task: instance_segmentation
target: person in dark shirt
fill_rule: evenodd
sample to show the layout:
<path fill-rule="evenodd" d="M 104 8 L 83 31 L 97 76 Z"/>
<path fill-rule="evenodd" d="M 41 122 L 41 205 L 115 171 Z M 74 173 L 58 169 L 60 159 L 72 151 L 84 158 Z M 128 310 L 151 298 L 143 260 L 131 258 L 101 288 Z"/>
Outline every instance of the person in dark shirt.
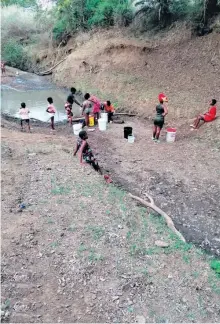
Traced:
<path fill-rule="evenodd" d="M 68 96 L 66 101 L 65 108 L 67 115 L 67 116 L 68 119 L 71 127 L 72 123 L 72 116 L 73 118 L 72 107 L 73 103 L 75 103 L 81 107 L 83 106 L 77 101 L 77 99 L 75 97 L 76 89 L 72 87 L 70 90 L 70 94 Z"/>
<path fill-rule="evenodd" d="M 156 115 L 154 121 L 153 137 L 152 138 L 155 142 L 159 143 L 159 138 L 162 127 L 163 129 L 164 121 L 164 117 L 168 114 L 168 110 L 166 106 L 164 104 L 164 100 L 160 98 L 160 102 L 156 107 Z"/>

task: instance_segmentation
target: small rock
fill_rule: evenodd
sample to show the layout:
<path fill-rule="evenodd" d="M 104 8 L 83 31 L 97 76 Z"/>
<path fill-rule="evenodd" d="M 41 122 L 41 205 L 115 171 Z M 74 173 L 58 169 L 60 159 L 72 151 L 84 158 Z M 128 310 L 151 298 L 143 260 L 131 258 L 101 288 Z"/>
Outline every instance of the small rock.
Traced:
<path fill-rule="evenodd" d="M 100 277 L 100 281 L 104 282 L 106 279 L 102 277 Z"/>
<path fill-rule="evenodd" d="M 169 247 L 169 244 L 163 241 L 159 240 L 158 240 L 154 242 L 156 243 L 155 244 L 156 246 L 164 248 Z"/>
<path fill-rule="evenodd" d="M 32 156 L 36 156 L 36 153 L 30 153 L 27 155 Z"/>
<path fill-rule="evenodd" d="M 170 273 L 168 276 L 168 279 L 172 279 L 173 277 Z"/>
<path fill-rule="evenodd" d="M 182 303 L 186 304 L 187 303 L 187 299 L 183 297 L 182 300 L 181 298 Z"/>
<path fill-rule="evenodd" d="M 119 296 L 113 296 L 112 299 L 114 301 L 119 299 Z"/>

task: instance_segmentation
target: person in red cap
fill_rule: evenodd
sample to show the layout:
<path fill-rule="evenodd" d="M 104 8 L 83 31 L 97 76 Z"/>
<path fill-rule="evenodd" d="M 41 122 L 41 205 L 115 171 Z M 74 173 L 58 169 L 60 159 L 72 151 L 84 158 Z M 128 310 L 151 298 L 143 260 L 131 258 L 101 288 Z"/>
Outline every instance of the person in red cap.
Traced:
<path fill-rule="evenodd" d="M 159 101 L 159 103 L 156 107 L 156 115 L 154 121 L 153 137 L 152 138 L 156 143 L 160 143 L 159 138 L 161 130 L 163 127 L 164 123 L 164 119 L 167 114 L 168 114 L 168 110 L 166 106 L 165 107 L 164 102 L 168 102 L 168 100 L 166 96 L 162 93 L 160 93 L 158 97 Z"/>
<path fill-rule="evenodd" d="M 197 129 L 201 126 L 200 122 L 202 121 L 203 123 L 208 122 L 209 122 L 213 121 L 216 117 L 217 108 L 216 105 L 217 101 L 216 99 L 212 99 L 212 101 L 210 103 L 210 107 L 207 113 L 201 114 L 197 117 L 192 125 L 189 126 L 193 128 L 193 129 Z"/>
<path fill-rule="evenodd" d="M 158 96 L 158 98 L 159 102 L 163 101 L 164 102 L 168 102 L 168 99 L 164 93 L 160 93 Z"/>

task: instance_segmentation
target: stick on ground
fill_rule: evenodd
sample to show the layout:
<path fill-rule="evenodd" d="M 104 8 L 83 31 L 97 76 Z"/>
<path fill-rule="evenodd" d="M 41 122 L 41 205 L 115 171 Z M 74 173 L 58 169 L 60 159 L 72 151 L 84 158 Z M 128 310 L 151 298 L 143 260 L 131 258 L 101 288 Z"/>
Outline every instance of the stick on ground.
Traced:
<path fill-rule="evenodd" d="M 142 198 L 135 196 L 131 194 L 129 194 L 130 197 L 140 202 L 143 206 L 148 207 L 154 210 L 155 211 L 164 218 L 166 222 L 168 227 L 179 237 L 181 241 L 186 242 L 186 241 L 182 234 L 176 229 L 172 220 L 165 212 L 155 205 L 153 198 L 150 195 L 146 194 L 145 194 L 146 196 L 149 200 L 149 202 L 142 199 Z"/>

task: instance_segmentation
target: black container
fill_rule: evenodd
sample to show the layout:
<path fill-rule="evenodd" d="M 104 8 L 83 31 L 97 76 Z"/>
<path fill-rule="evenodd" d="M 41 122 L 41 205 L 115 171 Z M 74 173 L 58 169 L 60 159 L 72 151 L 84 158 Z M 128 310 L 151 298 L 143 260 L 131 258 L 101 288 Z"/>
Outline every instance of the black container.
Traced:
<path fill-rule="evenodd" d="M 124 127 L 124 138 L 128 139 L 128 136 L 131 135 L 132 135 L 132 127 Z"/>

